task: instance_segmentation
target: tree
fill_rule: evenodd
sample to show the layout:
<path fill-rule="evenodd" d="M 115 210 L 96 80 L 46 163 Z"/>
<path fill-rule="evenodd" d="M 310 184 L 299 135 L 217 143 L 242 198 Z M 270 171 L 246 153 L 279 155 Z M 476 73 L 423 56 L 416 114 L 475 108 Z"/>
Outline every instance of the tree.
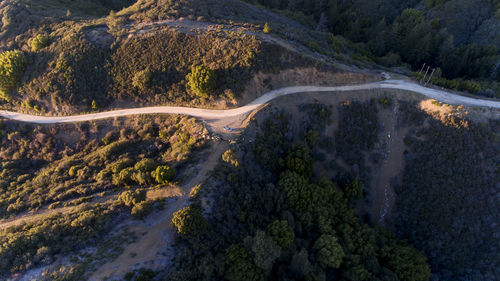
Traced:
<path fill-rule="evenodd" d="M 152 73 L 151 72 L 148 67 L 148 69 L 143 70 L 136 73 L 135 74 L 132 80 L 132 85 L 136 88 L 140 90 L 146 90 L 151 80 Z"/>
<path fill-rule="evenodd" d="M 195 66 L 193 65 L 191 69 L 191 73 L 187 75 L 188 86 L 197 96 L 202 97 L 207 97 L 215 91 L 216 83 L 216 76 L 214 72 L 206 66 L 202 65 Z"/>
<path fill-rule="evenodd" d="M 227 151 L 226 150 L 222 156 L 223 161 L 224 161 L 231 164 L 236 167 L 240 166 L 239 165 L 239 163 L 237 155 L 233 150 L 229 149 Z"/>
<path fill-rule="evenodd" d="M 98 110 L 98 106 L 96 101 L 94 100 L 92 100 L 91 104 L 91 108 L 93 111 L 97 111 Z"/>
<path fill-rule="evenodd" d="M 244 239 L 244 244 L 247 249 L 249 249 L 253 257 L 256 266 L 257 266 L 263 270 L 267 273 L 271 271 L 273 264 L 276 259 L 280 257 L 281 253 L 281 248 L 271 237 L 267 236 L 264 231 L 258 230 L 253 238 L 249 236 Z"/>
<path fill-rule="evenodd" d="M 278 185 L 285 193 L 287 197 L 290 202 L 291 206 L 300 211 L 305 211 L 311 207 L 311 186 L 307 180 L 302 176 L 296 173 L 290 171 L 286 171 L 280 175 L 280 179 Z"/>
<path fill-rule="evenodd" d="M 264 33 L 266 34 L 270 33 L 270 28 L 268 24 L 269 23 L 265 23 L 263 30 Z"/>
<path fill-rule="evenodd" d="M 119 201 L 123 204 L 128 207 L 132 207 L 146 200 L 146 191 L 143 189 L 139 189 L 134 192 L 129 190 L 122 192 L 118 198 Z"/>
<path fill-rule="evenodd" d="M 287 221 L 283 220 L 284 221 L 276 220 L 275 221 L 268 225 L 266 229 L 266 233 L 277 242 L 279 246 L 283 248 L 287 248 L 293 243 L 295 236 L 293 229 L 289 226 Z"/>
<path fill-rule="evenodd" d="M 131 215 L 137 218 L 141 219 L 146 216 L 152 212 L 153 208 L 150 201 L 143 201 L 139 203 L 134 205 L 131 210 Z"/>
<path fill-rule="evenodd" d="M 301 145 L 298 145 L 293 147 L 287 155 L 285 159 L 285 165 L 287 169 L 303 176 L 308 179 L 310 178 L 312 174 L 313 160 L 310 154 L 310 150 L 305 146 Z"/>
<path fill-rule="evenodd" d="M 33 52 L 37 52 L 43 48 L 49 45 L 49 39 L 46 35 L 40 34 L 33 38 L 32 38 L 28 41 L 28 45 L 31 47 L 32 51 Z"/>
<path fill-rule="evenodd" d="M 381 249 L 379 254 L 381 263 L 383 265 L 395 272 L 400 280 L 405 281 L 412 281 L 429 280 L 431 272 L 429 266 L 426 261 L 427 260 L 423 253 L 412 247 L 401 243 L 396 243 L 392 245 L 385 246 Z"/>
<path fill-rule="evenodd" d="M 297 252 L 293 255 L 292 260 L 289 266 L 290 271 L 299 276 L 299 277 L 303 277 L 308 275 L 313 269 L 313 268 L 308 258 L 308 253 L 306 248 L 302 248 L 299 252 Z"/>
<path fill-rule="evenodd" d="M 202 215 L 199 207 L 197 206 L 189 205 L 173 214 L 172 223 L 178 230 L 178 232 L 182 237 L 187 238 L 191 238 L 197 236 L 202 233 L 205 228 L 207 227 L 207 223 Z"/>
<path fill-rule="evenodd" d="M 345 187 L 344 193 L 348 201 L 359 199 L 363 197 L 364 186 L 358 179 L 354 179 L 351 183 L 347 184 Z"/>
<path fill-rule="evenodd" d="M 224 260 L 225 267 L 224 272 L 224 276 L 226 280 L 233 281 L 265 281 L 265 274 L 263 270 L 256 266 L 251 257 L 243 245 L 239 244 L 233 244 L 225 251 Z"/>
<path fill-rule="evenodd" d="M 176 172 L 175 168 L 165 165 L 161 165 L 163 166 L 158 166 L 154 172 L 155 181 L 161 184 L 165 184 L 169 182 L 175 178 Z"/>
<path fill-rule="evenodd" d="M 324 234 L 319 237 L 314 244 L 313 249 L 314 249 L 317 261 L 325 268 L 327 267 L 334 268 L 334 269 L 339 268 L 345 255 L 341 245 L 338 242 L 336 237 L 331 235 Z"/>
<path fill-rule="evenodd" d="M 27 61 L 25 56 L 23 52 L 18 50 L 13 51 L 5 51 L 0 54 L 0 90 L 2 94 L 4 99 L 10 100 L 10 96 L 8 94 L 17 84 L 20 80 L 25 70 L 27 65 Z"/>

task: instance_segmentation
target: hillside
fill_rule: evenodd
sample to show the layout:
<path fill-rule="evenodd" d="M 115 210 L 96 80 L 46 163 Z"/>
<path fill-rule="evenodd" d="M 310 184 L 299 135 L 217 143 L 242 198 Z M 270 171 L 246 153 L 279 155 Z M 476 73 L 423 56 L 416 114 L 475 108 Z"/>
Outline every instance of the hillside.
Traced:
<path fill-rule="evenodd" d="M 499 69 L 498 64 L 500 60 L 498 36 L 499 17 L 500 6 L 497 0 L 399 1 L 382 0 L 376 1 L 355 0 L 351 1 L 297 1 L 293 0 L 273 2 L 255 0 L 249 2 L 261 4 L 285 14 L 292 14 L 293 18 L 302 19 L 312 28 L 333 33 L 337 36 L 348 39 L 355 43 L 358 51 L 367 59 L 389 67 L 394 67 L 405 63 L 415 71 L 421 70 L 424 63 L 436 69 L 432 83 L 451 89 L 458 89 L 485 96 L 494 97 L 498 95 Z"/>
<path fill-rule="evenodd" d="M 0 133 L 0 280 L 133 280 L 322 281 L 345 280 L 355 281 L 500 280 L 499 232 L 500 150 L 500 45 L 498 41 L 500 4 L 497 0 L 347 0 L 158 0 L 0 0 Z"/>

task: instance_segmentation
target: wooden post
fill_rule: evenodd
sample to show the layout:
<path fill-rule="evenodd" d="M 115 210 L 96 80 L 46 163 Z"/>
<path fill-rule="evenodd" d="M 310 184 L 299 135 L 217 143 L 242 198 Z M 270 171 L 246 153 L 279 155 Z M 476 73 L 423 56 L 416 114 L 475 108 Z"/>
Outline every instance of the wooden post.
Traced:
<path fill-rule="evenodd" d="M 435 72 L 435 68 L 434 67 L 427 81 L 424 85 L 425 86 L 429 83 L 432 77 L 434 72 Z"/>
<path fill-rule="evenodd" d="M 426 81 L 425 80 L 425 79 L 427 75 L 428 71 L 430 68 L 430 66 L 428 66 L 425 73 L 423 78 L 422 78 L 420 82 Z"/>
<path fill-rule="evenodd" d="M 419 72 L 420 75 L 423 70 L 425 66 L 425 62 L 422 66 L 422 67 Z"/>

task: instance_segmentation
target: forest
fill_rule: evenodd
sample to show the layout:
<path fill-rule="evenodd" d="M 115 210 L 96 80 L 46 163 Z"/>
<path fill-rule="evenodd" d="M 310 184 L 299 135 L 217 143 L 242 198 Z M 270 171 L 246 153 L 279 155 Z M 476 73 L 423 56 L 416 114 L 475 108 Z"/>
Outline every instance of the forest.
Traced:
<path fill-rule="evenodd" d="M 425 1 L 425 7 L 418 6 L 418 1 L 392 1 L 380 0 L 376 1 L 354 0 L 347 1 L 333 0 L 328 1 L 316 0 L 283 0 L 269 1 L 249 0 L 249 2 L 259 4 L 289 16 L 318 31 L 330 32 L 354 42 L 359 53 L 369 59 L 386 66 L 396 66 L 406 63 L 415 71 L 422 70 L 423 63 L 437 70 L 434 74 L 438 85 L 493 97 L 497 95 L 500 78 L 500 52 L 499 54 L 500 42 L 492 38 L 484 38 L 483 33 L 496 33 L 495 29 L 482 32 L 481 28 L 493 28 L 495 22 L 500 21 L 500 2 L 496 0 L 473 0 Z M 472 86 L 466 85 L 458 86 L 462 80 L 477 82 Z M 452 80 L 453 82 L 442 81 L 438 79 Z"/>
<path fill-rule="evenodd" d="M 338 183 L 332 179 L 318 176 L 312 170 L 314 161 L 308 140 L 294 141 L 294 133 L 290 126 L 291 118 L 287 113 L 275 110 L 263 121 L 249 125 L 258 129 L 253 143 L 242 142 L 234 146 L 233 151 L 226 156 L 225 163 L 220 164 L 213 176 L 192 200 L 192 204 L 175 214 L 173 222 L 177 227 L 180 235 L 173 267 L 164 276 L 169 280 L 336 280 L 340 278 L 344 280 L 430 280 L 430 267 L 425 256 L 405 241 L 379 226 L 371 226 L 357 216 L 353 204 L 363 198 L 363 186 L 356 180 Z M 329 116 L 327 109 L 311 105 L 307 107 L 313 116 L 317 113 L 324 126 Z M 214 203 L 203 209 L 205 198 Z M 216 185 L 216 192 L 208 192 L 211 185 Z"/>

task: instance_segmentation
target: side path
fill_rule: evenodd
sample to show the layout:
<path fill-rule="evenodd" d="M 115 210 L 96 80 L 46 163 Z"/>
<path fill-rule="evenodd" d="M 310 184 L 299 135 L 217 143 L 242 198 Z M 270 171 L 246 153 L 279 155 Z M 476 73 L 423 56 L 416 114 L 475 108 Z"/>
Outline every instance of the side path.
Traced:
<path fill-rule="evenodd" d="M 481 107 L 500 108 L 500 101 L 489 100 L 469 97 L 454 94 L 441 90 L 424 87 L 416 83 L 402 80 L 385 80 L 385 81 L 363 84 L 332 87 L 306 86 L 298 86 L 281 88 L 268 92 L 247 105 L 233 109 L 221 110 L 168 106 L 147 107 L 116 110 L 91 114 L 57 117 L 38 116 L 6 111 L 0 111 L 0 116 L 9 119 L 24 122 L 43 124 L 66 123 L 80 122 L 117 117 L 142 114 L 181 114 L 188 115 L 204 119 L 219 119 L 239 116 L 252 111 L 278 97 L 292 94 L 318 92 L 340 92 L 361 90 L 382 89 L 396 89 L 414 92 L 425 96 L 448 104 Z"/>

